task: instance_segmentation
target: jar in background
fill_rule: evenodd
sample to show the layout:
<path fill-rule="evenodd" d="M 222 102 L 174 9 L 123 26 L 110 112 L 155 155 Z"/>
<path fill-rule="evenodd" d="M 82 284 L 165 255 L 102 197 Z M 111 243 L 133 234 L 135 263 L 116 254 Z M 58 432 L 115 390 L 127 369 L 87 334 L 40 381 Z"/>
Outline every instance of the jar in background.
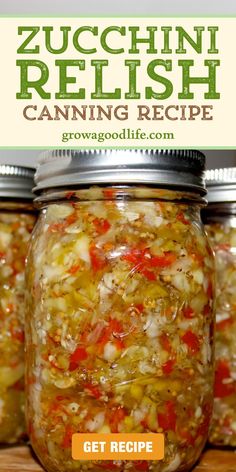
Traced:
<path fill-rule="evenodd" d="M 206 442 L 213 401 L 213 314 L 212 309 L 213 287 L 213 256 L 200 220 L 200 209 L 204 203 L 205 190 L 203 180 L 205 157 L 198 151 L 116 151 L 88 152 L 54 151 L 42 156 L 36 176 L 36 190 L 41 213 L 33 234 L 27 269 L 27 378 L 28 398 L 27 415 L 31 441 L 37 455 L 47 471 L 56 472 L 115 470 L 172 472 L 189 470 L 197 460 Z M 107 461 L 85 462 L 73 461 L 71 455 L 71 437 L 74 432 L 102 433 L 163 432 L 165 436 L 165 459 L 159 462 L 135 461 Z"/>
<path fill-rule="evenodd" d="M 210 442 L 215 445 L 236 446 L 236 168 L 226 168 L 207 171 L 207 181 L 209 205 L 203 212 L 203 220 L 206 225 L 206 229 L 214 250 L 216 258 L 216 364 L 215 393 L 213 419 L 210 437 Z"/>
<path fill-rule="evenodd" d="M 0 165 L 0 443 L 14 443 L 20 440 L 25 432 L 24 405 L 24 305 L 25 285 L 24 281 L 25 261 L 30 235 L 34 225 L 35 217 L 32 208 L 33 169 L 9 165 Z"/>

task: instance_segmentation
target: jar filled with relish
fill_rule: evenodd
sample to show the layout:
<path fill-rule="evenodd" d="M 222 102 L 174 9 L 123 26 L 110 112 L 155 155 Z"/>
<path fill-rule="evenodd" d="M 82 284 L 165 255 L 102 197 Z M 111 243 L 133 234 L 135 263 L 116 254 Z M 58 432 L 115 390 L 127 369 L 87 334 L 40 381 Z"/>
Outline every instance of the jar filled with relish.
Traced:
<path fill-rule="evenodd" d="M 33 196 L 32 191 L 34 170 L 18 166 L 6 165 L 0 165 L 0 443 L 14 443 L 20 441 L 25 436 L 24 405 L 24 307 L 25 283 L 24 279 L 25 263 L 29 240 L 35 221 L 35 216 L 32 205 Z"/>
<path fill-rule="evenodd" d="M 212 394 L 214 367 L 212 347 L 213 341 L 213 256 L 200 219 L 200 209 L 205 203 L 204 171 L 205 157 L 199 151 L 53 151 L 42 155 L 36 175 L 36 201 L 41 213 L 33 234 L 27 268 L 27 387 L 28 391 L 27 420 L 32 445 L 38 457 L 48 472 L 97 471 L 107 470 L 136 472 L 141 471 L 168 472 L 190 470 L 199 457 L 207 438 L 213 402 Z M 71 453 L 71 437 L 75 433 L 144 433 L 163 432 L 165 437 L 165 458 L 160 461 L 73 461 Z"/>
<path fill-rule="evenodd" d="M 210 441 L 213 445 L 230 446 L 236 447 L 236 323 L 236 168 L 226 168 L 207 171 L 207 181 L 209 205 L 203 212 L 203 220 L 206 225 L 206 229 L 214 250 L 216 259 L 216 373 L 215 382 L 213 420 L 210 435 Z"/>

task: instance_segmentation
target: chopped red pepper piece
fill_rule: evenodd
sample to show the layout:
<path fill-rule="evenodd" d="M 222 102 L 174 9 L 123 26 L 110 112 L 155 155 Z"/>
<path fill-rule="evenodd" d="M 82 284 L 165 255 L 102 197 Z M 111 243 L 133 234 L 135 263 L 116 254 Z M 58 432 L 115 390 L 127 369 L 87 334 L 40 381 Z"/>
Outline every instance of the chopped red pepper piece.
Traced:
<path fill-rule="evenodd" d="M 141 271 L 140 271 L 145 278 L 151 281 L 155 281 L 156 280 L 156 276 L 155 273 L 146 269 L 141 269 Z"/>
<path fill-rule="evenodd" d="M 171 353 L 172 349 L 172 348 L 169 337 L 166 333 L 163 333 L 160 337 L 159 339 L 162 347 L 163 347 L 163 349 L 170 353 Z"/>
<path fill-rule="evenodd" d="M 177 417 L 175 409 L 175 403 L 171 400 L 165 402 L 165 412 L 163 413 L 158 413 L 158 423 L 161 428 L 165 431 L 171 430 L 174 431 L 176 430 L 176 423 Z"/>
<path fill-rule="evenodd" d="M 110 470 L 116 470 L 120 467 L 119 466 L 118 464 L 115 464 L 111 461 L 107 461 L 109 462 L 104 462 L 101 464 L 97 464 L 97 466 L 103 468 L 101 469 Z"/>
<path fill-rule="evenodd" d="M 163 373 L 167 375 L 170 374 L 173 370 L 174 366 L 176 362 L 176 360 L 174 359 L 169 359 L 162 367 Z"/>
<path fill-rule="evenodd" d="M 229 379 L 231 378 L 230 369 L 228 362 L 225 360 L 219 360 L 216 366 L 215 381 L 215 397 L 222 398 L 229 396 L 235 393 L 236 391 L 234 383 L 224 383 L 224 381 Z"/>
<path fill-rule="evenodd" d="M 76 212 L 73 212 L 73 213 L 66 217 L 65 222 L 66 227 L 74 223 L 76 223 L 74 222 L 78 219 L 77 218 Z"/>
<path fill-rule="evenodd" d="M 121 407 L 117 407 L 117 408 L 112 409 L 110 413 L 109 422 L 112 434 L 113 433 L 117 433 L 119 432 L 118 429 L 119 423 L 123 421 L 126 415 L 126 413 L 125 409 Z"/>
<path fill-rule="evenodd" d="M 176 254 L 169 252 L 165 252 L 164 255 L 158 256 L 152 256 L 149 249 L 144 249 L 134 248 L 122 256 L 122 259 L 129 263 L 133 265 L 133 270 L 140 273 L 149 280 L 153 281 L 156 280 L 156 273 L 149 269 L 156 268 L 163 268 L 167 267 L 172 264 L 176 261 Z"/>
<path fill-rule="evenodd" d="M 76 213 L 77 212 L 73 212 L 73 213 L 64 219 L 64 221 L 56 223 L 52 223 L 48 228 L 49 232 L 64 232 L 67 227 L 75 222 L 77 218 Z"/>
<path fill-rule="evenodd" d="M 144 306 L 141 302 L 140 304 L 136 304 L 135 307 L 140 313 L 143 313 L 144 309 Z"/>
<path fill-rule="evenodd" d="M 149 263 L 151 267 L 160 267 L 162 268 L 167 267 L 172 264 L 176 261 L 176 254 L 169 252 L 165 252 L 163 256 L 154 256 L 150 258 L 150 262 Z"/>
<path fill-rule="evenodd" d="M 231 317 L 228 318 L 219 322 L 216 322 L 216 330 L 218 331 L 222 331 L 230 327 L 234 322 L 233 318 Z"/>
<path fill-rule="evenodd" d="M 116 189 L 112 188 L 107 188 L 103 190 L 103 194 L 105 197 L 105 198 L 109 199 L 113 199 L 116 195 Z"/>
<path fill-rule="evenodd" d="M 65 198 L 69 200 L 70 199 L 74 196 L 75 196 L 75 192 L 74 191 L 70 191 L 65 194 Z"/>
<path fill-rule="evenodd" d="M 190 221 L 186 219 L 183 213 L 184 212 L 181 212 L 177 215 L 176 219 L 185 225 L 190 225 Z"/>
<path fill-rule="evenodd" d="M 74 264 L 67 272 L 72 275 L 76 273 L 80 268 L 80 265 L 78 264 Z"/>
<path fill-rule="evenodd" d="M 78 366 L 79 362 L 84 360 L 87 359 L 88 355 L 85 348 L 81 347 L 79 347 L 71 354 L 70 359 L 70 363 L 69 370 L 71 371 L 75 370 Z"/>
<path fill-rule="evenodd" d="M 122 342 L 123 343 L 121 339 L 120 340 L 121 334 L 125 333 L 124 332 L 124 329 L 121 322 L 117 319 L 112 317 L 109 321 L 109 325 L 105 327 L 102 331 L 100 336 L 98 339 L 97 343 L 102 346 L 103 346 L 110 340 L 114 340 L 114 338 L 118 341 Z"/>
<path fill-rule="evenodd" d="M 74 429 L 73 431 L 72 427 L 67 425 L 65 428 L 65 433 L 61 446 L 63 448 L 70 448 L 71 446 L 72 440 L 72 436 L 74 433 Z"/>
<path fill-rule="evenodd" d="M 87 358 L 87 354 L 86 349 L 82 347 L 78 347 L 71 355 L 70 358 L 71 362 L 78 362 Z"/>
<path fill-rule="evenodd" d="M 142 250 L 137 249 L 133 249 L 123 255 L 122 258 L 124 260 L 135 265 L 139 264 L 142 262 L 141 260 L 144 254 L 144 251 Z"/>
<path fill-rule="evenodd" d="M 188 330 L 181 338 L 182 340 L 194 354 L 198 352 L 199 352 L 200 346 L 200 342 L 198 336 L 190 330 Z"/>
<path fill-rule="evenodd" d="M 97 341 L 98 348 L 99 352 L 103 352 L 104 346 L 108 341 L 111 341 L 115 343 L 116 347 L 120 350 L 124 348 L 125 344 L 123 340 L 122 341 L 122 336 L 124 332 L 124 329 L 121 322 L 115 318 L 111 318 L 108 326 L 104 327 Z"/>
<path fill-rule="evenodd" d="M 120 350 L 124 349 L 125 345 L 124 341 L 121 339 L 116 339 L 115 342 L 116 347 L 119 351 Z"/>
<path fill-rule="evenodd" d="M 15 340 L 20 341 L 18 342 L 23 343 L 25 338 L 25 335 L 23 330 L 12 330 L 11 333 L 12 338 Z"/>
<path fill-rule="evenodd" d="M 149 267 L 162 267 L 160 268 L 166 267 L 172 264 L 176 259 L 176 255 L 173 253 L 169 252 L 165 252 L 164 255 L 158 256 L 152 256 L 149 250 L 150 249 L 140 249 L 134 248 L 134 249 L 130 251 L 123 255 L 123 260 L 125 260 L 128 262 L 135 264 L 141 264 L 148 268 Z"/>
<path fill-rule="evenodd" d="M 106 260 L 103 251 L 99 248 L 98 248 L 93 244 L 92 244 L 89 251 L 90 255 L 91 262 L 92 268 L 94 272 L 98 272 L 98 271 L 103 269 L 106 265 Z"/>
<path fill-rule="evenodd" d="M 96 229 L 97 233 L 101 234 L 105 234 L 110 228 L 111 226 L 108 220 L 101 218 L 95 218 L 93 221 L 93 223 Z"/>
<path fill-rule="evenodd" d="M 180 431 L 178 433 L 180 437 L 185 441 L 183 442 L 189 445 L 194 446 L 195 442 L 195 437 L 193 436 L 192 435 L 188 429 L 180 429 Z"/>
<path fill-rule="evenodd" d="M 111 318 L 109 322 L 109 329 L 110 331 L 114 336 L 119 335 L 119 334 L 124 332 L 124 329 L 122 323 L 116 318 Z"/>
<path fill-rule="evenodd" d="M 144 472 L 148 471 L 149 467 L 148 462 L 144 460 L 142 461 L 134 461 L 134 463 L 136 470 L 140 471 L 144 471 Z"/>
<path fill-rule="evenodd" d="M 185 308 L 184 306 L 183 313 L 184 317 L 188 319 L 190 319 L 194 317 L 195 315 L 193 310 L 190 306 L 186 306 Z"/>
<path fill-rule="evenodd" d="M 84 385 L 84 388 L 89 391 L 89 392 L 94 398 L 99 399 L 101 397 L 102 393 L 99 388 L 99 387 L 96 386 L 89 383 L 88 383 Z"/>

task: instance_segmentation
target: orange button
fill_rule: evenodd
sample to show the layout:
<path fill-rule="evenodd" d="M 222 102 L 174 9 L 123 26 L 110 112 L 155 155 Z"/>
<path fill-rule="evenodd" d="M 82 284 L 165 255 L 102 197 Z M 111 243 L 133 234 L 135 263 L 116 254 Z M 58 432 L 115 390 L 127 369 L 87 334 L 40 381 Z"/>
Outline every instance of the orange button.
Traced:
<path fill-rule="evenodd" d="M 162 460 L 164 457 L 164 435 L 160 433 L 113 433 L 109 434 L 103 433 L 96 433 L 92 434 L 88 433 L 77 433 L 72 436 L 72 456 L 74 460 Z"/>

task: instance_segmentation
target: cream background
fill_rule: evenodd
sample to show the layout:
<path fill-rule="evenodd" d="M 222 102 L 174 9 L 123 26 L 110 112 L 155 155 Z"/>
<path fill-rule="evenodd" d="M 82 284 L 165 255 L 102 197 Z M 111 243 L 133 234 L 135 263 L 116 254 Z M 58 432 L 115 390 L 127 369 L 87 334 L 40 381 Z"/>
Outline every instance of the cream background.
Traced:
<path fill-rule="evenodd" d="M 0 0 L 0 14 L 11 15 L 66 15 L 80 14 L 85 15 L 100 15 L 104 14 L 117 15 L 126 15 L 130 14 L 135 15 L 152 15 L 156 14 L 167 15 L 223 15 L 236 14 L 236 0 L 207 0 L 190 1 L 188 0 L 145 0 L 145 2 L 134 0 L 127 1 L 125 0 L 116 1 L 106 0 L 86 0 L 86 2 L 79 0 L 54 0 L 50 1 L 46 0 Z M 23 165 L 35 165 L 39 150 L 0 150 L 0 163 L 6 162 Z M 208 167 L 214 167 L 236 165 L 236 151 L 206 151 Z"/>
<path fill-rule="evenodd" d="M 56 121 L 26 121 L 22 116 L 22 108 L 28 104 L 38 104 L 41 108 L 47 101 L 41 101 L 35 93 L 32 100 L 16 100 L 15 95 L 18 90 L 19 78 L 19 71 L 15 64 L 17 47 L 20 43 L 16 33 L 18 24 L 30 25 L 34 24 L 41 25 L 49 24 L 58 25 L 70 23 L 75 30 L 78 25 L 78 19 L 46 19 L 19 19 L 0 19 L 1 34 L 6 40 L 1 42 L 0 49 L 0 56 L 4 57 L 5 65 L 0 77 L 1 85 L 0 97 L 1 108 L 4 113 L 1 125 L 1 146 L 31 147 L 36 146 L 54 147 L 105 146 L 155 146 L 155 141 L 106 141 L 100 144 L 93 140 L 79 141 L 75 140 L 67 143 L 61 143 L 61 132 L 94 131 L 117 131 L 125 127 L 140 128 L 145 131 L 174 132 L 176 139 L 171 141 L 158 140 L 157 145 L 161 147 L 223 147 L 236 148 L 235 118 L 234 105 L 236 101 L 236 68 L 232 60 L 233 49 L 230 41 L 235 37 L 236 19 L 187 18 L 179 19 L 150 19 L 117 18 L 112 24 L 133 25 L 138 24 L 144 28 L 145 24 L 174 25 L 181 24 L 188 30 L 195 25 L 220 25 L 218 44 L 221 52 L 219 57 L 223 61 L 218 73 L 218 88 L 221 93 L 221 99 L 211 101 L 202 99 L 202 91 L 207 89 L 206 85 L 193 85 L 192 90 L 196 92 L 194 101 L 181 100 L 181 104 L 214 104 L 214 121 L 181 122 L 159 121 L 136 121 L 136 104 L 158 104 L 155 100 L 129 100 L 129 121 L 78 121 L 74 122 Z M 100 49 L 98 42 L 98 57 L 109 58 L 111 62 L 109 72 L 104 81 L 104 87 L 110 91 L 117 87 L 122 87 L 127 91 L 128 83 L 128 75 L 123 72 L 121 63 L 128 55 L 112 56 Z M 54 91 L 58 82 L 57 69 L 54 65 L 55 56 L 48 53 L 43 48 L 39 59 L 44 60 L 50 66 L 51 74 L 48 87 Z M 169 99 L 161 102 L 165 106 L 178 103 L 177 94 L 180 88 L 180 75 L 175 67 L 173 72 L 165 73 L 167 77 L 175 82 L 175 91 Z M 202 66 L 208 45 L 204 42 L 205 55 L 193 54 L 191 48 L 189 57 L 196 59 L 196 67 L 191 74 L 206 75 L 207 71 Z M 145 55 L 139 71 L 139 79 L 140 89 L 143 90 L 145 85 L 156 85 L 146 79 L 146 68 L 148 63 L 153 57 Z M 93 89 L 93 76 L 88 65 L 87 70 L 79 72 L 80 87 L 87 85 L 88 91 Z M 94 18 L 89 19 L 79 18 L 79 24 L 97 24 L 98 20 Z M 51 98 L 50 106 L 56 103 L 61 105 L 75 103 L 71 100 L 56 101 Z M 65 58 L 78 57 L 72 48 L 63 54 Z M 111 24 L 110 18 L 99 19 L 102 28 Z M 97 102 L 101 104 L 112 104 L 117 105 L 119 101 L 106 100 Z M 90 99 L 87 92 L 88 99 L 81 100 L 80 104 L 97 104 Z M 88 36 L 87 47 L 93 46 L 90 43 L 92 36 Z M 90 55 L 83 58 L 89 63 L 91 59 Z M 173 59 L 174 63 L 183 56 L 179 55 Z M 7 53 L 4 49 L 7 41 Z M 188 54 L 182 57 L 188 58 Z"/>

